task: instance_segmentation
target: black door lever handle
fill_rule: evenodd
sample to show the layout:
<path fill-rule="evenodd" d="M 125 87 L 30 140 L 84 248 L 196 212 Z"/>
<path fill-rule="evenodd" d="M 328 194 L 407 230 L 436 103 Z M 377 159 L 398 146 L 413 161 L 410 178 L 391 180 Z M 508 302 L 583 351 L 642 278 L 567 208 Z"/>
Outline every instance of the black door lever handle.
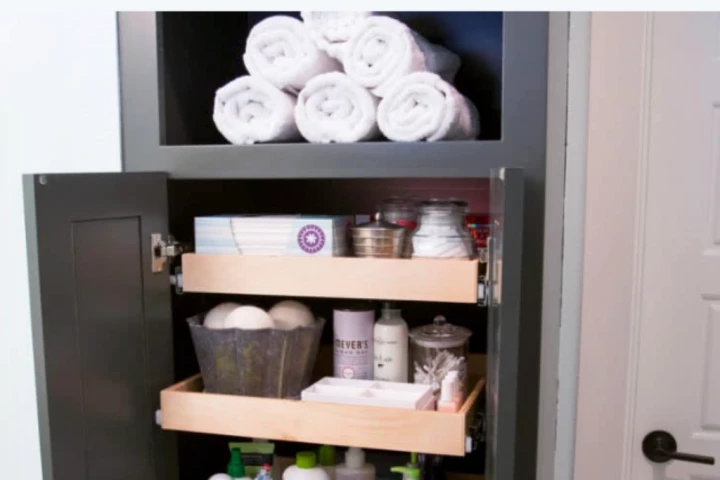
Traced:
<path fill-rule="evenodd" d="M 646 435 L 642 443 L 642 450 L 647 459 L 656 463 L 663 463 L 672 460 L 684 461 L 709 465 L 714 465 L 715 461 L 714 457 L 685 453 L 677 452 L 677 443 L 674 437 L 669 432 L 658 430 Z"/>

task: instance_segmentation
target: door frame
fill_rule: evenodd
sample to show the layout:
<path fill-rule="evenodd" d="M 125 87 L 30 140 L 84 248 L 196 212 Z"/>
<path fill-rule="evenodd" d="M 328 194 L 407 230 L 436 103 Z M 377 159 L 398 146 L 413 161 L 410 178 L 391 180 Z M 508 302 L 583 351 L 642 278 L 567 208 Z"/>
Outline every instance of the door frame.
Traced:
<path fill-rule="evenodd" d="M 646 204 L 652 55 L 653 13 L 592 13 L 590 39 L 585 205 L 584 216 L 583 262 L 577 268 L 582 271 L 581 306 L 578 322 L 580 329 L 577 353 L 578 371 L 573 478 L 590 480 L 611 478 L 629 480 L 634 418 L 634 391 L 631 387 L 636 383 L 643 262 L 640 252 L 643 244 Z"/>

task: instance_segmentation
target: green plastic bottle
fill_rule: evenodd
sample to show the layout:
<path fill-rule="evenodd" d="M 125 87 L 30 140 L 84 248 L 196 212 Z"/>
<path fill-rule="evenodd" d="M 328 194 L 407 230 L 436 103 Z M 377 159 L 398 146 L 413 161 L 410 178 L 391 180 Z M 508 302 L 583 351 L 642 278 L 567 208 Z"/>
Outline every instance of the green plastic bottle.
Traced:
<path fill-rule="evenodd" d="M 237 480 L 249 478 L 250 477 L 246 477 L 245 467 L 242 461 L 241 453 L 239 449 L 231 449 L 231 458 L 228 464 L 227 469 L 227 473 L 233 480 Z"/>
<path fill-rule="evenodd" d="M 320 466 L 327 472 L 331 480 L 335 480 L 336 476 L 336 468 L 335 447 L 330 445 L 322 445 L 318 450 L 318 458 Z"/>
<path fill-rule="evenodd" d="M 420 478 L 420 469 L 415 467 L 392 467 L 390 472 L 399 473 L 403 473 L 403 480 L 416 480 Z"/>

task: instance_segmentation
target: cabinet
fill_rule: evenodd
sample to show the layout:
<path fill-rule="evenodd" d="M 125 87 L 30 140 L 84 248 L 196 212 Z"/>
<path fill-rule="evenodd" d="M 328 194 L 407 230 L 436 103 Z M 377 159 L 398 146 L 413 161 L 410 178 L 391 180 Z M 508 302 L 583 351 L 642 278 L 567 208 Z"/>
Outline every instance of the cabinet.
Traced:
<path fill-rule="evenodd" d="M 306 288 L 293 282 L 273 282 L 236 279 L 263 269 L 267 277 L 279 277 L 317 259 L 288 259 L 288 270 L 282 269 L 281 258 L 216 257 L 186 254 L 188 290 L 178 297 L 170 284 L 171 264 L 153 272 L 152 234 L 167 236 L 170 231 L 187 241 L 194 215 L 231 205 L 239 211 L 294 208 L 312 212 L 323 205 L 332 213 L 357 211 L 385 196 L 386 187 L 402 185 L 397 179 L 374 183 L 356 180 L 246 180 L 190 182 L 170 179 L 162 173 L 31 175 L 25 178 L 28 238 L 33 298 L 33 320 L 44 463 L 50 478 L 77 478 L 103 480 L 114 468 L 140 480 L 193 478 L 184 472 L 204 468 L 201 457 L 188 457 L 181 440 L 173 431 L 259 436 L 282 440 L 333 442 L 348 445 L 460 455 L 464 454 L 465 426 L 485 383 L 478 380 L 461 413 L 451 414 L 342 406 L 322 408 L 296 401 L 249 398 L 198 393 L 198 378 L 182 381 L 197 371 L 185 318 L 207 308 L 205 295 L 194 292 L 286 295 L 311 299 L 328 295 L 321 285 Z M 489 307 L 477 307 L 477 262 L 417 260 L 452 289 L 441 289 L 435 280 L 407 277 L 403 288 L 386 288 L 382 282 L 361 293 L 392 300 L 423 300 L 414 304 L 424 323 L 438 310 L 475 331 L 476 347 L 487 354 L 486 394 L 488 478 L 512 478 L 516 460 L 515 423 L 522 229 L 523 179 L 520 169 L 503 169 L 495 177 L 475 179 L 430 179 L 412 184 L 425 196 L 451 191 L 462 192 L 475 209 L 484 204 L 493 218 L 493 239 L 489 262 Z M 352 297 L 355 286 L 389 270 L 415 274 L 412 260 L 329 258 L 319 271 L 332 281 L 339 265 L 350 262 L 363 278 L 346 278 L 344 285 L 334 286 L 330 296 Z M 335 183 L 342 195 L 319 200 L 306 195 L 284 197 L 280 192 L 332 191 Z M 162 406 L 162 429 L 154 424 L 155 412 Z M 239 191 L 251 192 L 258 202 L 234 193 Z M 218 283 L 209 277 L 235 272 Z M 327 367 L 330 357 L 318 361 Z M 209 189 L 215 196 L 199 195 Z"/>
<path fill-rule="evenodd" d="M 119 15 L 124 174 L 29 175 L 25 179 L 27 230 L 43 462 L 46 479 L 71 478 L 105 480 L 122 471 L 123 478 L 168 480 L 202 478 L 209 466 L 223 463 L 225 452 L 202 450 L 203 443 L 222 444 L 226 439 L 209 435 L 258 436 L 263 425 L 270 438 L 402 450 L 414 449 L 460 456 L 470 410 L 483 403 L 486 416 L 486 479 L 529 479 L 535 442 L 526 435 L 528 412 L 537 410 L 533 398 L 522 398 L 523 376 L 535 369 L 522 350 L 539 318 L 539 301 L 543 205 L 547 15 L 438 12 L 406 18 L 444 33 L 466 51 L 474 73 L 463 79 L 487 112 L 488 125 L 479 141 L 403 144 L 384 142 L 350 145 L 283 144 L 242 147 L 224 145 L 195 118 L 202 114 L 203 96 L 218 86 L 198 79 L 203 72 L 202 52 L 213 58 L 210 42 L 228 43 L 227 28 L 247 28 L 263 13 L 236 12 L 221 14 L 128 13 Z M 305 409 L 297 402 L 202 395 L 185 319 L 224 299 L 237 294 L 248 302 L 268 302 L 268 296 L 303 297 L 325 311 L 344 298 L 399 299 L 422 324 L 431 320 L 430 313 L 444 312 L 474 330 L 472 349 L 485 355 L 476 364 L 486 371 L 485 379 L 475 383 L 478 399 L 458 414 L 380 412 L 378 418 L 392 422 L 377 441 L 359 419 L 369 416 L 360 409 Z M 371 213 L 381 198 L 400 193 L 468 199 L 474 212 L 490 213 L 494 224 L 488 269 L 488 307 L 478 307 L 478 279 L 476 262 L 448 267 L 431 263 L 388 267 L 379 260 L 319 259 L 315 282 L 273 281 L 280 260 L 234 257 L 225 262 L 190 253 L 153 273 L 151 234 L 191 241 L 193 216 L 218 213 Z M 330 427 L 312 429 L 313 423 L 298 423 L 298 430 L 276 424 L 307 416 L 331 427 L 338 418 L 360 426 L 358 435 L 333 436 Z M 388 271 L 397 276 L 381 282 L 341 283 L 341 268 L 369 280 Z M 185 292 L 178 296 L 169 281 L 178 267 L 184 269 Z M 293 259 L 283 266 L 299 275 L 306 259 Z M 184 104 L 178 101 L 196 84 L 199 98 Z M 490 66 L 471 59 L 481 49 L 488 51 Z M 224 26 L 214 35 L 186 35 L 194 29 L 207 34 L 214 24 Z M 491 33 L 486 37 L 469 37 L 480 23 Z M 410 278 L 410 288 L 387 288 L 402 278 Z M 250 429 L 247 425 L 255 412 L 267 415 Z M 239 421 L 221 421 L 237 408 Z M 411 434 L 397 435 L 399 427 L 408 428 Z M 180 78 L 183 71 L 190 72 L 187 84 Z"/>

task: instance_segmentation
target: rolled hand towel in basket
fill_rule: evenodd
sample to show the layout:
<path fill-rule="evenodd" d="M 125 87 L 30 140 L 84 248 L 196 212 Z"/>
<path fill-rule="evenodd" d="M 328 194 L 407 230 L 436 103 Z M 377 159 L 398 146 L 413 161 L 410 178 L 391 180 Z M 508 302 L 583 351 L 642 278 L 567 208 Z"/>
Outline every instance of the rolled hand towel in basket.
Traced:
<path fill-rule="evenodd" d="M 371 90 L 373 94 L 383 97 L 391 85 L 405 75 L 418 71 L 430 71 L 438 74 L 451 83 L 460 65 L 459 57 L 443 47 L 432 44 L 401 22 L 386 16 L 373 16 L 363 20 L 360 28 L 349 41 L 343 63 L 346 72 L 354 81 Z"/>
<path fill-rule="evenodd" d="M 240 145 L 261 142 L 296 140 L 300 138 L 294 119 L 295 97 L 282 91 L 263 79 L 250 76 L 244 76 L 234 80 L 217 90 L 214 103 L 213 119 L 218 130 L 229 142 Z"/>
<path fill-rule="evenodd" d="M 376 112 L 378 99 L 343 73 L 332 72 L 317 76 L 308 82 L 307 86 L 300 92 L 295 110 L 296 123 L 303 137 L 313 143 L 347 143 L 368 140 L 380 136 L 376 121 Z"/>
<path fill-rule="evenodd" d="M 390 140 L 407 142 L 411 141 L 464 140 L 476 138 L 479 132 L 480 122 L 478 112 L 474 104 L 436 74 L 428 72 L 417 72 L 406 76 L 394 83 L 380 103 L 378 109 L 378 122 L 380 130 Z"/>
<path fill-rule="evenodd" d="M 362 20 L 372 15 L 372 12 L 366 11 L 302 11 L 301 16 L 305 24 L 318 47 L 334 58 L 342 60 L 348 42 L 352 36 L 360 27 Z"/>
<path fill-rule="evenodd" d="M 264 78 L 279 88 L 295 94 L 301 90 L 310 79 L 322 73 L 339 70 L 340 64 L 323 51 L 318 48 L 304 24 L 298 19 L 286 16 L 274 16 L 265 19 L 253 27 L 246 42 L 246 48 L 243 59 L 246 68 L 251 75 Z"/>

